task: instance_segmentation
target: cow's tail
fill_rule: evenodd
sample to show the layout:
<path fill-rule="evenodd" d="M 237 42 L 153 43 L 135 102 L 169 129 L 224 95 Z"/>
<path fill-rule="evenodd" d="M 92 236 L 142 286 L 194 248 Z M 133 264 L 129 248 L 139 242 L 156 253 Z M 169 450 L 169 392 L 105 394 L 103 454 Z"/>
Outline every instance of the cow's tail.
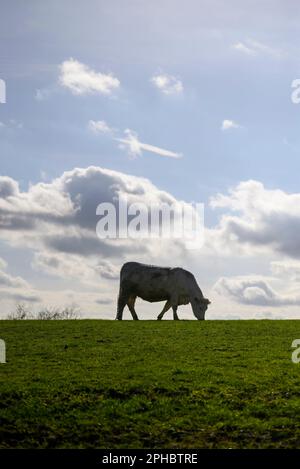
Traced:
<path fill-rule="evenodd" d="M 124 264 L 121 269 L 120 274 L 120 282 L 118 299 L 117 304 L 117 312 L 116 319 L 121 320 L 122 318 L 124 308 L 126 304 L 126 302 L 123 291 L 122 284 L 126 270 L 127 270 L 127 264 Z"/>
<path fill-rule="evenodd" d="M 124 300 L 121 293 L 121 290 L 120 290 L 118 298 L 117 307 L 117 313 L 116 318 L 117 320 L 121 320 L 122 318 L 123 310 L 125 306 Z"/>

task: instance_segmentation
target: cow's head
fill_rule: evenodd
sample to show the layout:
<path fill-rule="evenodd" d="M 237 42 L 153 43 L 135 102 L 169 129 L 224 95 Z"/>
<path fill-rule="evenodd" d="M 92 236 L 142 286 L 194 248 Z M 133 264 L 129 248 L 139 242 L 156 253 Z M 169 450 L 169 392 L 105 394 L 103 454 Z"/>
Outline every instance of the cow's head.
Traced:
<path fill-rule="evenodd" d="M 192 304 L 193 313 L 198 320 L 204 320 L 205 318 L 205 313 L 207 309 L 209 304 L 211 303 L 209 299 L 202 297 L 203 298 L 195 297 L 193 301 L 191 302 Z"/>

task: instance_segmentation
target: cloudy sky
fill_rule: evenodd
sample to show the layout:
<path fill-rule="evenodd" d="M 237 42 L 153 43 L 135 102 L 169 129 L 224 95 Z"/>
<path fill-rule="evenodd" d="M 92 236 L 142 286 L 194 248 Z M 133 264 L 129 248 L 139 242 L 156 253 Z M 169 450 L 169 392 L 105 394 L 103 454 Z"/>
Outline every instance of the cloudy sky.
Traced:
<path fill-rule="evenodd" d="M 12 0 L 1 4 L 0 29 L 0 78 L 6 83 L 6 104 L 0 103 L 0 317 L 5 317 L 20 301 L 35 311 L 43 305 L 52 306 L 77 305 L 85 317 L 114 318 L 120 267 L 124 261 L 132 260 L 187 268 L 194 273 L 204 293 L 212 302 L 207 314 L 207 319 L 268 318 L 300 318 L 300 138 L 300 106 L 292 102 L 292 81 L 300 77 L 300 4 L 293 0 L 234 1 L 206 0 L 143 0 L 35 1 Z M 189 250 L 181 240 L 99 240 L 96 235 L 96 208 L 100 202 L 114 202 L 120 197 L 147 204 L 201 202 L 205 207 L 205 243 L 197 249 Z M 137 310 L 143 319 L 154 318 L 163 305 L 137 302 Z M 190 308 L 184 307 L 179 313 L 182 318 L 192 318 Z"/>

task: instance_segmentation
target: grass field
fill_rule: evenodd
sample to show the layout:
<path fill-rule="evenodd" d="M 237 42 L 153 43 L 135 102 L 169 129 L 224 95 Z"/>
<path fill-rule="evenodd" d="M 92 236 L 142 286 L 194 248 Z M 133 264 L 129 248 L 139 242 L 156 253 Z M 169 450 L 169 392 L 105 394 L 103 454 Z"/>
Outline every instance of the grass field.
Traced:
<path fill-rule="evenodd" d="M 291 362 L 291 342 L 300 336 L 300 321 L 138 321 L 112 321 L 81 320 L 77 321 L 0 321 L 0 337 L 7 342 L 7 364 L 0 364 L 0 448 L 239 448 L 300 447 L 300 366 Z"/>

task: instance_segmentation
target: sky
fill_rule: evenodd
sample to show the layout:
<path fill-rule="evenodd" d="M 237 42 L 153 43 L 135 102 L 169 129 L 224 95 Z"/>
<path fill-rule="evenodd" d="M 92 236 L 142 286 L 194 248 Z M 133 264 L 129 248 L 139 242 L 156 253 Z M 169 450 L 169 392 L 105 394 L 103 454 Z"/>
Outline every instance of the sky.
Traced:
<path fill-rule="evenodd" d="M 300 195 L 299 184 L 300 162 L 300 104 L 292 101 L 292 82 L 300 77 L 300 5 L 294 0 L 235 1 L 207 0 L 141 0 L 37 1 L 37 0 L 1 2 L 0 29 L 0 78 L 6 87 L 5 102 L 0 102 L 0 317 L 6 317 L 20 302 L 34 312 L 44 307 L 76 305 L 83 317 L 114 318 L 119 285 L 119 271 L 125 261 L 134 261 L 185 268 L 193 272 L 204 294 L 211 300 L 206 319 L 298 318 L 300 302 Z M 204 204 L 204 243 L 191 251 L 182 240 L 104 240 L 97 237 L 96 228 L 99 217 L 95 211 L 100 202 L 114 203 L 122 197 L 134 203 Z M 136 311 L 144 319 L 154 319 L 164 305 L 138 301 Z M 193 319 L 190 307 L 180 307 L 179 317 Z"/>

